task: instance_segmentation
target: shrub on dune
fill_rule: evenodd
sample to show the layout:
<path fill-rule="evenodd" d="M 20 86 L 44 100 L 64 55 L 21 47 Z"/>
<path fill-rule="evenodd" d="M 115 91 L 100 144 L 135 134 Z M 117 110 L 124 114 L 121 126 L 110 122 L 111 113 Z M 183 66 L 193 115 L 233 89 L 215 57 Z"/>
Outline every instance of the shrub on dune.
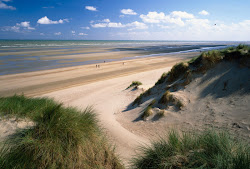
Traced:
<path fill-rule="evenodd" d="M 160 169 L 183 168 L 211 168 L 244 169 L 249 169 L 250 165 L 250 149 L 249 145 L 245 144 L 240 141 L 233 139 L 228 133 L 222 132 L 216 132 L 212 130 L 205 130 L 201 134 L 189 133 L 185 133 L 179 134 L 174 131 L 170 132 L 167 138 L 161 138 L 158 142 L 153 142 L 151 146 L 143 147 L 142 146 L 141 151 L 142 155 L 135 157 L 132 162 L 132 167 L 138 169 L 143 169 L 156 168 Z"/>
<path fill-rule="evenodd" d="M 83 111 L 79 111 L 74 108 L 65 108 L 49 99 L 30 99 L 23 96 L 13 96 L 15 97 L 0 98 L 0 112 L 4 112 L 5 115 L 24 117 L 28 118 L 34 122 L 34 126 L 20 130 L 6 139 L 0 153 L 0 168 L 16 168 L 18 169 L 29 168 L 33 169 L 46 168 L 123 168 L 119 161 L 115 156 L 113 151 L 104 138 L 99 127 L 94 113 L 92 109 L 88 108 Z"/>
<path fill-rule="evenodd" d="M 142 83 L 138 81 L 133 81 L 130 86 L 129 86 L 125 89 L 128 89 L 132 87 L 139 87 L 137 86 L 142 85 Z"/>

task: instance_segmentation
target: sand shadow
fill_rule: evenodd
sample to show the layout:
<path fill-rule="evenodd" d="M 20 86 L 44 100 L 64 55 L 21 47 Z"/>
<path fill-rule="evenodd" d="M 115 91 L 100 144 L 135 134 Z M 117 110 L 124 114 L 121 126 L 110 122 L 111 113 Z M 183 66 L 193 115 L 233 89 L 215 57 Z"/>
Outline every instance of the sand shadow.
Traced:
<path fill-rule="evenodd" d="M 240 68 L 239 69 L 239 65 L 234 63 L 230 64 L 221 63 L 221 64 L 206 73 L 199 85 L 201 85 L 205 83 L 209 83 L 200 94 L 200 97 L 205 97 L 209 95 L 211 95 L 216 98 L 226 97 L 235 93 L 237 93 L 240 95 L 250 94 L 250 78 L 249 80 L 250 75 L 250 69 L 246 67 Z M 212 80 L 213 82 L 211 83 L 208 82 Z"/>

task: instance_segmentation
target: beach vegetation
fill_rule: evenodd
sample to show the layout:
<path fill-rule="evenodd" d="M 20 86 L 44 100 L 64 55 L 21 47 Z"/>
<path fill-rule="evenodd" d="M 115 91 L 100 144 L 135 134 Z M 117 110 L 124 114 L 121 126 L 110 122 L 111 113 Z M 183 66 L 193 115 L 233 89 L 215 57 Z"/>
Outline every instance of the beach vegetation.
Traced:
<path fill-rule="evenodd" d="M 151 146 L 144 146 L 140 148 L 140 155 L 135 156 L 132 161 L 132 168 L 139 169 L 150 169 L 154 168 L 163 169 L 170 169 L 174 168 L 178 169 L 187 168 L 216 168 L 239 169 L 249 169 L 250 165 L 250 146 L 244 142 L 240 140 L 234 138 L 226 132 L 221 131 L 217 132 L 211 129 L 208 129 L 201 132 L 185 132 L 179 133 L 176 131 L 172 131 L 165 137 L 161 137 L 158 141 L 152 142 Z"/>
<path fill-rule="evenodd" d="M 168 82 L 172 82 L 176 80 L 182 75 L 189 69 L 189 64 L 185 62 L 180 62 L 182 63 L 179 63 L 173 66 L 169 73 L 169 76 L 167 80 Z"/>
<path fill-rule="evenodd" d="M 175 101 L 174 97 L 171 93 L 170 95 L 170 91 L 167 90 L 160 99 L 159 102 L 159 103 L 167 105 L 169 103 L 171 103 Z"/>
<path fill-rule="evenodd" d="M 151 88 L 149 88 L 149 89 L 142 93 L 134 100 L 132 104 L 133 106 L 137 104 L 141 104 L 142 100 L 142 98 L 150 95 L 151 93 Z"/>
<path fill-rule="evenodd" d="M 125 89 L 128 89 L 132 87 L 139 87 L 137 86 L 141 85 L 143 84 L 139 81 L 134 81 Z"/>
<path fill-rule="evenodd" d="M 23 96 L 16 95 L 11 97 L 0 97 L 0 116 L 7 118 L 11 117 L 22 118 L 26 118 L 34 122 L 34 125 L 29 127 L 17 130 L 14 134 L 10 135 L 4 140 L 3 145 L 0 149 L 0 168 L 9 168 L 22 169 L 26 168 L 35 169 L 51 168 L 55 169 L 80 168 L 118 168 L 116 169 L 124 168 L 114 153 L 114 149 L 109 145 L 104 136 L 101 129 L 98 124 L 94 110 L 91 108 L 87 108 L 81 111 L 72 107 L 65 107 L 51 99 L 45 98 L 30 98 Z"/>
<path fill-rule="evenodd" d="M 152 110 L 152 106 L 148 105 L 150 106 L 147 106 L 143 113 L 142 113 L 141 117 L 143 120 L 147 120 L 145 119 L 153 114 Z"/>
<path fill-rule="evenodd" d="M 156 85 L 161 84 L 165 81 L 167 76 L 168 76 L 168 73 L 164 72 L 161 76 L 159 80 L 154 84 Z"/>
<path fill-rule="evenodd" d="M 164 117 L 165 113 L 165 111 L 164 110 L 160 110 L 157 114 L 157 115 L 159 118 Z"/>

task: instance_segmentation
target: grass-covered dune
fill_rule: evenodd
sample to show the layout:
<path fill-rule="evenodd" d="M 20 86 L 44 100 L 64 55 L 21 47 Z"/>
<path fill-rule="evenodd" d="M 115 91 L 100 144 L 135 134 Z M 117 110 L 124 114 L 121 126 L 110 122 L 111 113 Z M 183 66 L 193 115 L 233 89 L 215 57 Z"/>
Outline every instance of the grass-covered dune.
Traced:
<path fill-rule="evenodd" d="M 236 140 L 227 133 L 223 132 L 216 132 L 213 130 L 206 130 L 199 134 L 194 132 L 184 133 L 178 133 L 175 131 L 170 132 L 166 138 L 161 138 L 159 141 L 153 142 L 151 146 L 141 147 L 141 155 L 134 158 L 132 162 L 132 167 L 136 169 L 174 169 L 181 168 L 179 169 L 192 168 L 200 168 L 208 169 L 212 168 L 223 169 L 250 169 L 250 145 L 245 144 L 238 140 Z"/>
<path fill-rule="evenodd" d="M 0 98 L 0 113 L 1 117 L 7 119 L 12 117 L 29 119 L 34 122 L 33 126 L 19 130 L 5 139 L 0 151 L 0 168 L 9 169 L 42 169 L 46 168 L 50 169 L 61 168 L 59 169 L 78 168 L 107 168 L 118 169 L 123 167 L 118 159 L 114 154 L 112 147 L 106 141 L 98 124 L 93 110 L 87 108 L 83 112 L 71 107 L 66 108 L 51 99 L 43 98 L 27 98 L 23 96 L 16 96 Z"/>
<path fill-rule="evenodd" d="M 182 62 L 174 65 L 170 71 L 166 73 L 163 73 L 159 80 L 157 81 L 153 87 L 142 93 L 136 98 L 132 104 L 132 106 L 139 105 L 153 98 L 155 100 L 153 105 L 152 103 L 150 108 L 155 108 L 166 109 L 170 106 L 174 105 L 175 109 L 179 110 L 185 106 L 180 100 L 172 95 L 172 92 L 175 92 L 184 88 L 192 82 L 197 76 L 197 75 L 201 76 L 214 67 L 218 65 L 223 62 L 231 62 L 236 64 L 240 67 L 245 67 L 250 68 L 250 46 L 244 45 L 240 45 L 236 47 L 230 47 L 223 50 L 217 50 L 205 52 L 202 53 L 198 56 L 194 58 L 187 62 Z"/>

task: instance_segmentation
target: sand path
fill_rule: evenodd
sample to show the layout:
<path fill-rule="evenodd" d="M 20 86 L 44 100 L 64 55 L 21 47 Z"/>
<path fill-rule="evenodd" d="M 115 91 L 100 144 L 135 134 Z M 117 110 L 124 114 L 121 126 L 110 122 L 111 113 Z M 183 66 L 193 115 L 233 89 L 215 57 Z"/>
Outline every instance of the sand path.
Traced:
<path fill-rule="evenodd" d="M 153 86 L 156 80 L 160 77 L 162 73 L 167 71 L 172 67 L 163 68 L 140 73 L 135 74 L 123 77 L 116 78 L 93 83 L 62 90 L 50 93 L 44 95 L 42 96 L 52 97 L 68 106 L 74 106 L 83 109 L 88 106 L 93 106 L 98 114 L 98 118 L 101 124 L 106 131 L 109 138 L 116 146 L 118 153 L 126 164 L 134 153 L 136 153 L 136 149 L 140 144 L 147 143 L 148 140 L 134 134 L 121 126 L 119 122 L 117 122 L 115 114 L 125 110 L 128 105 L 137 97 L 139 91 L 137 92 L 132 92 L 129 90 L 124 90 L 129 86 L 133 80 L 139 80 L 146 86 Z"/>
<path fill-rule="evenodd" d="M 0 91 L 0 95 L 4 96 L 23 93 L 28 96 L 41 96 L 52 97 L 56 100 L 63 103 L 67 106 L 74 106 L 80 109 L 84 109 L 88 106 L 93 106 L 98 114 L 98 118 L 108 137 L 116 147 L 118 153 L 125 164 L 128 165 L 128 162 L 136 152 L 136 148 L 140 145 L 148 142 L 148 139 L 139 136 L 121 126 L 121 125 L 116 119 L 115 114 L 125 110 L 128 105 L 138 96 L 140 91 L 136 91 L 124 90 L 130 85 L 132 81 L 139 80 L 147 87 L 153 86 L 163 73 L 168 71 L 174 64 L 182 60 L 188 59 L 198 53 L 187 53 L 189 54 L 169 55 L 165 57 L 146 58 L 126 61 L 126 62 L 123 66 L 123 62 L 102 63 L 101 68 L 96 68 L 95 65 L 89 65 L 41 71 L 18 74 L 2 76 L 0 76 L 1 86 Z"/>

